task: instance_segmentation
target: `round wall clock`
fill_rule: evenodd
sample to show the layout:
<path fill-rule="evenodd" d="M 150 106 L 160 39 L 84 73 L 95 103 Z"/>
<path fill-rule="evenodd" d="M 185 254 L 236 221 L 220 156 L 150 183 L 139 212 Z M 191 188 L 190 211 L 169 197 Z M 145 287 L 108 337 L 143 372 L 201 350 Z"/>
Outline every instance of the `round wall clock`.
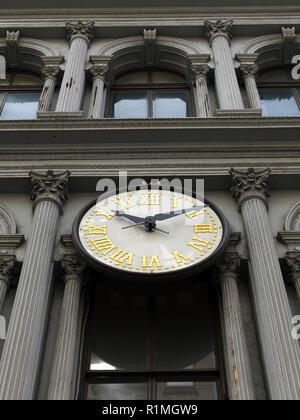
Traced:
<path fill-rule="evenodd" d="M 158 284 L 186 279 L 207 268 L 215 262 L 223 252 L 229 241 L 229 228 L 228 223 L 221 211 L 208 201 L 203 202 L 189 194 L 154 189 L 120 193 L 109 197 L 105 196 L 87 205 L 78 215 L 73 226 L 73 238 L 75 246 L 84 259 L 91 265 L 111 279 L 117 279 L 119 283 L 125 279 L 136 285 L 141 284 L 145 287 L 151 288 Z"/>

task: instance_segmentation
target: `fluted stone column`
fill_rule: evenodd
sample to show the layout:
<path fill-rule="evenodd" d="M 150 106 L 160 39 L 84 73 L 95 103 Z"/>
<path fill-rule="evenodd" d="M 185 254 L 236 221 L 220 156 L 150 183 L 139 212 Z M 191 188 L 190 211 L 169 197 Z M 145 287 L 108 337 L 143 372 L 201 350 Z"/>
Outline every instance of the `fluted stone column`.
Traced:
<path fill-rule="evenodd" d="M 39 103 L 37 112 L 44 112 L 49 110 L 55 89 L 58 74 L 60 70 L 58 66 L 45 66 L 43 69 L 42 73 L 44 78 L 44 84 Z"/>
<path fill-rule="evenodd" d="M 297 296 L 300 304 L 300 252 L 288 252 L 286 256 L 287 260 L 287 262 L 291 270 L 291 277 L 296 290 Z"/>
<path fill-rule="evenodd" d="M 224 320 L 227 364 L 228 370 L 228 387 L 231 400 L 255 400 L 249 356 L 242 317 L 238 287 L 238 282 L 240 263 L 240 259 L 237 253 L 230 252 L 226 254 L 223 261 L 219 266 L 220 274 L 220 284 L 222 293 L 222 297 L 224 316 Z"/>
<path fill-rule="evenodd" d="M 300 349 L 298 343 L 292 338 L 291 329 L 291 322 L 292 316 L 277 254 L 271 226 L 267 210 L 267 201 L 269 194 L 267 183 L 270 172 L 269 170 L 258 170 L 250 169 L 246 172 L 231 169 L 231 174 L 233 178 L 233 196 L 238 201 L 242 217 L 248 246 L 251 284 L 261 349 L 269 395 L 272 400 L 300 400 Z"/>
<path fill-rule="evenodd" d="M 214 22 L 204 21 L 207 29 L 207 36 L 211 44 L 215 63 L 215 79 L 217 95 L 220 108 L 227 110 L 243 110 L 244 106 L 235 70 L 232 56 L 230 48 L 230 42 L 231 36 L 230 32 L 233 22 L 232 20 L 226 21 L 218 20 Z"/>
<path fill-rule="evenodd" d="M 240 62 L 240 69 L 243 75 L 246 90 L 249 101 L 250 107 L 257 110 L 261 110 L 262 106 L 256 82 L 256 76 L 258 72 L 259 68 L 256 62 L 258 55 L 256 54 L 237 54 L 236 57 Z"/>
<path fill-rule="evenodd" d="M 85 70 L 87 53 L 89 45 L 93 37 L 93 32 L 94 22 L 90 22 L 85 24 L 81 22 L 76 23 L 66 22 L 67 31 L 67 35 L 70 42 L 70 47 L 65 70 L 56 107 L 56 112 L 75 112 L 80 110 L 83 94 L 85 79 Z"/>
<path fill-rule="evenodd" d="M 74 398 L 72 394 L 74 375 L 74 363 L 76 356 L 76 342 L 78 329 L 81 289 L 83 282 L 83 271 L 85 266 L 78 257 L 74 256 L 65 256 L 62 262 L 62 266 L 65 272 L 65 286 L 57 338 L 53 362 L 52 366 L 50 383 L 48 393 L 48 400 L 70 400 Z"/>
<path fill-rule="evenodd" d="M 194 80 L 196 93 L 195 94 L 195 99 L 196 111 L 197 117 L 204 118 L 210 117 L 211 113 L 209 95 L 207 83 L 207 76 L 210 69 L 207 63 L 210 57 L 209 55 L 203 55 L 190 55 L 189 57 L 192 76 Z"/>
<path fill-rule="evenodd" d="M 6 256 L 0 255 L 0 314 L 1 314 L 5 300 L 7 292 L 9 288 L 11 281 L 11 277 L 15 263 L 15 256 Z"/>
<path fill-rule="evenodd" d="M 105 82 L 105 78 L 107 73 L 109 69 L 109 63 L 112 57 L 91 57 L 92 65 L 90 71 L 93 77 L 93 84 L 88 114 L 88 118 L 101 118 L 101 112 L 103 103 Z"/>
<path fill-rule="evenodd" d="M 29 235 L 18 287 L 11 316 L 7 335 L 0 364 L 0 400 L 32 400 L 35 396 L 36 386 L 38 378 L 46 324 L 48 304 L 51 285 L 53 265 L 52 260 L 58 224 L 64 200 L 66 199 L 66 186 L 69 176 L 69 171 L 57 174 L 50 170 L 45 174 L 31 172 L 30 176 L 33 183 L 32 199 L 34 200 L 34 212 L 31 230 Z"/>

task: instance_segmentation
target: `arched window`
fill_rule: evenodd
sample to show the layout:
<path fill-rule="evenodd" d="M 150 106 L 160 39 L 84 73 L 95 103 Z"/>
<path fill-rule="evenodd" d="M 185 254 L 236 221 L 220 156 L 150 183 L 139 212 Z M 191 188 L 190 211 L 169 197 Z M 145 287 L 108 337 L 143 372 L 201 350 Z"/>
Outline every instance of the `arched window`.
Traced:
<path fill-rule="evenodd" d="M 300 116 L 300 82 L 293 80 L 291 72 L 291 67 L 285 67 L 283 68 L 278 68 L 266 71 L 260 75 L 257 82 L 261 99 L 264 116 Z"/>
<path fill-rule="evenodd" d="M 109 105 L 108 116 L 116 118 L 183 118 L 192 115 L 191 106 L 190 93 L 185 80 L 182 76 L 176 73 L 158 70 L 143 70 L 141 71 L 133 72 L 120 76 L 114 83 L 111 93 L 111 100 Z"/>
<path fill-rule="evenodd" d="M 0 119 L 4 120 L 13 119 L 33 119 L 35 118 L 41 92 L 43 83 L 39 77 L 33 74 L 25 72 L 16 72 L 12 71 L 7 73 L 7 78 L 4 80 L 0 80 Z"/>

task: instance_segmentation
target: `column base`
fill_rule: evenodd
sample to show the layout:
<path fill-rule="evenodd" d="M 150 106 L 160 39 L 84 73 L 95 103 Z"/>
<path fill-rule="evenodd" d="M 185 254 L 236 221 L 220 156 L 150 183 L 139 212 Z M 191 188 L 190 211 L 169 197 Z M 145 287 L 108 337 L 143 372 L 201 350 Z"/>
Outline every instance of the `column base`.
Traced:
<path fill-rule="evenodd" d="M 50 111 L 47 111 L 43 112 L 38 112 L 37 115 L 37 119 L 66 119 L 83 118 L 84 111 L 78 111 L 62 112 Z"/>
<path fill-rule="evenodd" d="M 243 117 L 247 118 L 252 117 L 261 117 L 262 115 L 262 109 L 228 109 L 230 110 L 224 109 L 216 109 L 215 114 L 218 117 L 223 117 L 227 118 L 236 117 Z"/>

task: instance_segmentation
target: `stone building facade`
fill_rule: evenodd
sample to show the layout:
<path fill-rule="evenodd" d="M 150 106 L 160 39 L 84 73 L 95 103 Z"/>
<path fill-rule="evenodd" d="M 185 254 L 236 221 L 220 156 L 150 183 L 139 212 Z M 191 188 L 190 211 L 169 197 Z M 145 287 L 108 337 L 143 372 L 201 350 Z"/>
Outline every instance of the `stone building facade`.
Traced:
<path fill-rule="evenodd" d="M 114 2 L 103 8 L 72 9 L 63 3 L 56 9 L 35 9 L 34 0 L 30 8 L 2 9 L 0 19 L 0 313 L 6 319 L 7 335 L 0 343 L 0 399 L 167 399 L 300 400 L 300 342 L 292 332 L 300 312 L 300 81 L 292 77 L 292 58 L 300 54 L 300 5 L 288 4 L 249 1 L 249 7 L 240 7 L 229 0 L 222 9 L 216 2 L 183 8 L 162 4 L 162 8 L 125 8 Z M 72 243 L 72 225 L 77 214 L 88 202 L 97 197 L 96 184 L 101 178 L 118 179 L 119 171 L 127 171 L 128 178 L 205 179 L 205 196 L 223 211 L 231 226 L 231 240 L 222 260 L 203 273 L 195 290 L 183 290 L 169 296 L 152 297 L 127 295 L 123 290 L 110 289 L 108 281 L 79 257 Z"/>

